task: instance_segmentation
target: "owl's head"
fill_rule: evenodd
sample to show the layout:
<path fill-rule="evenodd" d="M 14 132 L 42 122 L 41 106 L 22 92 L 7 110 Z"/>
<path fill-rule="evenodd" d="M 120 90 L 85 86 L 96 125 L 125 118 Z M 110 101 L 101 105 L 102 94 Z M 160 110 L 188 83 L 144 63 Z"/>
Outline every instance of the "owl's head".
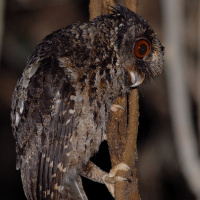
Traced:
<path fill-rule="evenodd" d="M 131 82 L 131 87 L 135 87 L 141 84 L 144 80 L 148 80 L 153 77 L 154 77 L 162 71 L 163 66 L 163 62 L 164 48 L 161 44 L 153 30 L 146 20 L 145 21 L 142 17 L 131 11 L 127 8 L 120 5 L 115 6 L 117 7 L 113 7 L 113 12 L 122 18 L 120 25 L 119 23 L 118 38 L 118 42 L 119 56 L 121 60 L 121 64 L 129 74 L 129 82 Z"/>

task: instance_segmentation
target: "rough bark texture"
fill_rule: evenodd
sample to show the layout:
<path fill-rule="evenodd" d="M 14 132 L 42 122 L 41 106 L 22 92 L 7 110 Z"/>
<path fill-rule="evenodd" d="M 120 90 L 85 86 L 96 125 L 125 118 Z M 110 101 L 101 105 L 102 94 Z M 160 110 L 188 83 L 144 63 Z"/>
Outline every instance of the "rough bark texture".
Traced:
<path fill-rule="evenodd" d="M 136 142 L 137 142 L 139 110 L 139 98 L 137 89 L 133 89 L 129 95 L 126 95 L 122 98 L 118 98 L 115 103 L 122 106 L 124 110 L 120 109 L 116 112 L 110 113 L 107 129 L 107 140 L 111 159 L 112 167 L 121 162 L 127 163 L 126 164 L 131 167 L 133 174 L 127 173 L 124 171 L 118 171 L 117 175 L 128 178 L 131 182 L 126 181 L 124 182 L 117 182 L 115 185 L 115 199 L 118 200 L 139 200 L 140 198 L 138 187 L 138 180 L 136 174 L 135 162 L 137 159 L 137 149 Z M 90 20 L 99 15 L 104 14 L 110 12 L 110 6 L 115 4 L 113 0 L 90 0 Z M 125 6 L 135 12 L 137 7 L 137 0 L 125 0 L 124 2 Z"/>
<path fill-rule="evenodd" d="M 118 171 L 117 175 L 124 177 L 126 177 L 131 180 L 131 183 L 127 182 L 117 182 L 115 185 L 115 192 L 116 200 L 124 200 L 122 199 L 131 200 L 139 200 L 140 198 L 138 187 L 138 180 L 136 176 L 136 171 L 135 162 L 137 159 L 137 148 L 136 144 L 137 140 L 138 127 L 139 109 L 138 111 L 139 106 L 138 102 L 139 98 L 137 89 L 134 89 L 130 94 L 127 101 L 128 103 L 128 116 L 126 112 L 125 115 L 127 116 L 123 118 L 128 118 L 126 126 L 122 125 L 122 130 L 119 129 L 119 134 L 118 132 L 114 133 L 120 135 L 121 134 L 124 136 L 121 138 L 125 138 L 125 143 L 124 143 L 120 146 L 123 147 L 123 153 L 119 152 L 121 156 L 121 158 L 119 158 L 118 162 L 123 162 L 127 164 L 127 165 L 131 167 L 133 174 L 133 175 L 124 171 Z M 111 153 L 110 146 L 113 145 L 112 139 L 108 140 L 109 146 L 109 150 Z M 109 131 L 109 135 L 112 135 L 112 137 L 115 137 L 113 132 Z M 121 123 L 125 123 L 125 119 L 121 119 L 120 121 Z M 112 126 L 117 123 L 118 122 L 111 121 Z M 114 164 L 113 166 L 117 163 L 113 161 L 112 164 Z M 114 157 L 111 154 L 111 158 Z M 112 153 L 117 153 L 116 151 Z M 125 96 L 123 99 L 125 99 L 126 100 Z M 115 138 L 119 138 L 119 136 L 118 137 Z"/>

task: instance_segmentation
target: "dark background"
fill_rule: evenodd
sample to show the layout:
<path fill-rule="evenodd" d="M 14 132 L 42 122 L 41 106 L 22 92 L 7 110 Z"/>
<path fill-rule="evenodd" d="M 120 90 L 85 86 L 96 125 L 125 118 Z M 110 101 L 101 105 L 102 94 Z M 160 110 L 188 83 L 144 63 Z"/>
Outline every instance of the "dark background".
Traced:
<path fill-rule="evenodd" d="M 25 66 L 27 58 L 35 47 L 45 36 L 53 31 L 78 21 L 84 22 L 88 21 L 89 15 L 88 8 L 89 0 L 76 1 L 68 0 L 9 0 L 5 2 L 3 18 L 3 36 L 0 40 L 1 52 L 0 77 L 0 199 L 9 200 L 25 199 L 20 178 L 20 172 L 16 171 L 15 164 L 15 143 L 11 128 L 10 115 L 10 107 L 12 94 L 17 81 L 20 77 Z M 165 70 L 160 76 L 147 85 L 143 86 L 139 88 L 140 96 L 140 120 L 138 140 L 138 156 L 137 171 L 141 196 L 143 200 L 193 200 L 195 198 L 189 188 L 186 180 L 181 172 L 180 165 L 177 160 L 177 154 L 175 148 L 173 134 L 169 112 L 168 97 L 165 75 Z M 162 43 L 162 23 L 161 2 L 157 0 L 150 1 L 146 0 L 139 0 L 138 13 L 144 17 L 151 25 L 157 33 Z M 84 185 L 89 199 L 112 199 L 105 186 L 84 179 Z M 104 170 L 109 171 L 110 165 L 106 142 L 101 145 L 100 152 L 94 156 L 93 161 Z M 194 122 L 197 123 L 196 108 L 195 100 L 191 97 L 192 101 Z"/>

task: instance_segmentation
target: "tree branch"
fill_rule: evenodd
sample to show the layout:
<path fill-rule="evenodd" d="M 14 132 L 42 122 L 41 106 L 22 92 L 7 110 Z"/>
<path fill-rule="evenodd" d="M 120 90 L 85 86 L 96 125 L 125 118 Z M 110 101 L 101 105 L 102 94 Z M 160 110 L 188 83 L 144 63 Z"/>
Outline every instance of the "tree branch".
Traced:
<path fill-rule="evenodd" d="M 118 200 L 126 199 L 127 200 L 132 199 L 139 200 L 140 198 L 138 187 L 138 182 L 136 174 L 135 162 L 137 158 L 137 150 L 136 145 L 138 129 L 139 107 L 139 102 L 138 90 L 134 88 L 128 98 L 126 94 L 123 98 L 118 98 L 114 104 L 121 105 L 125 110 L 120 109 L 116 112 L 110 113 L 109 119 L 107 127 L 107 142 L 108 142 L 111 161 L 113 167 L 121 162 L 127 163 L 126 164 L 131 167 L 133 173 L 133 177 L 129 172 L 127 175 L 125 171 L 118 171 L 117 175 L 124 177 L 126 177 L 131 180 L 131 183 L 125 182 L 117 182 L 115 185 L 115 198 Z M 91 0 L 89 8 L 90 8 L 90 20 L 99 15 L 107 13 L 110 11 L 110 5 L 114 5 L 114 0 Z M 137 0 L 125 0 L 125 4 L 130 10 L 136 11 L 137 4 Z M 127 113 L 127 104 L 129 104 L 129 110 Z"/>

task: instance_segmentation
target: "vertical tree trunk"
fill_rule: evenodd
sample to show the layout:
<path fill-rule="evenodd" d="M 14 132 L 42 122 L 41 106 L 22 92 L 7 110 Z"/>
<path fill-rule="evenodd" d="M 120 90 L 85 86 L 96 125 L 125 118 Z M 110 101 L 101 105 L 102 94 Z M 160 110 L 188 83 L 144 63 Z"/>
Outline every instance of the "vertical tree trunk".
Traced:
<path fill-rule="evenodd" d="M 137 148 L 136 144 L 137 140 L 139 111 L 139 98 L 137 89 L 133 89 L 130 94 L 131 95 L 126 95 L 122 98 L 118 98 L 114 104 L 121 105 L 125 110 L 120 109 L 116 112 L 111 112 L 109 118 L 107 129 L 107 140 L 111 159 L 112 167 L 113 167 L 119 163 L 123 162 L 130 166 L 132 170 L 133 174 L 127 173 L 124 171 L 118 171 L 117 175 L 131 179 L 131 184 L 127 181 L 121 182 L 117 182 L 115 185 L 115 199 L 120 200 L 126 199 L 127 200 L 139 200 L 140 198 L 138 187 L 138 180 L 136 174 L 135 162 L 137 159 Z M 110 6 L 115 4 L 113 0 L 90 0 L 90 19 L 102 14 L 108 13 L 110 10 Z M 136 13 L 137 4 L 137 0 L 125 0 L 124 5 Z"/>

